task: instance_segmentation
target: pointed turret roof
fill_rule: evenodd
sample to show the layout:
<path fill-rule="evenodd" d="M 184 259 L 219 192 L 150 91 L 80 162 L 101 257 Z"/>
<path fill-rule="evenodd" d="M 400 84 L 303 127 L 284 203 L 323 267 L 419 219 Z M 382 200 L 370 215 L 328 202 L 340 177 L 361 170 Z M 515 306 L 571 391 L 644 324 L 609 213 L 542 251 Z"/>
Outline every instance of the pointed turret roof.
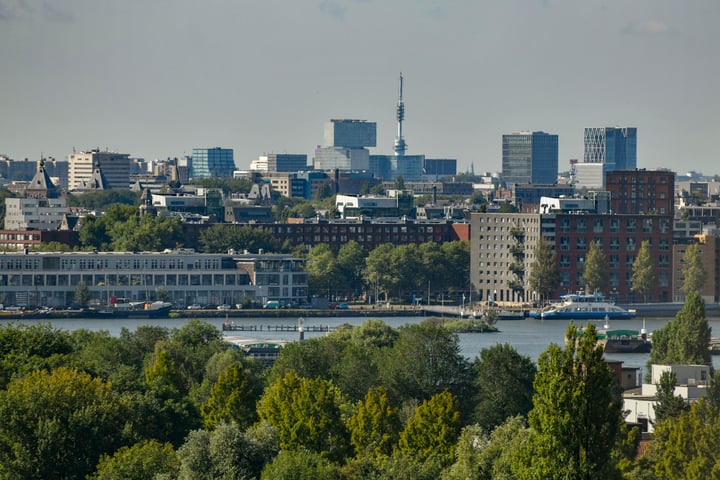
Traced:
<path fill-rule="evenodd" d="M 32 198 L 56 198 L 59 194 L 58 190 L 50 178 L 45 169 L 45 161 L 42 157 L 38 164 L 37 171 L 33 178 L 26 188 L 25 191 L 26 196 Z"/>

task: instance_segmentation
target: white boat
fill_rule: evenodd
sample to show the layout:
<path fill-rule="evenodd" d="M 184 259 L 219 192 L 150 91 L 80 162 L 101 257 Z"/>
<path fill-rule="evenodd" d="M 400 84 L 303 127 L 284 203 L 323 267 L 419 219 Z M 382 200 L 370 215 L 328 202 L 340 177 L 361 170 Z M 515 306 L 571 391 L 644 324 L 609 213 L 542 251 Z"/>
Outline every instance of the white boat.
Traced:
<path fill-rule="evenodd" d="M 602 294 L 597 293 L 593 294 L 575 293 L 560 296 L 560 303 L 554 304 L 542 310 L 530 312 L 529 316 L 532 318 L 543 319 L 575 319 L 579 320 L 626 319 L 635 317 L 635 312 L 631 310 L 627 310 L 616 305 L 611 301 L 607 300 Z"/>

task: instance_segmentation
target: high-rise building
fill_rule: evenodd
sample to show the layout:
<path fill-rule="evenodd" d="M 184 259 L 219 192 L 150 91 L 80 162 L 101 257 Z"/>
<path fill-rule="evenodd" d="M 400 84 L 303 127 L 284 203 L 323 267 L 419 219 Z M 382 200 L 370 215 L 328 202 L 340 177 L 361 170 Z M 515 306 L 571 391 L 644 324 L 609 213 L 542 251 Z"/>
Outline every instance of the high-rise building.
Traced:
<path fill-rule="evenodd" d="M 291 172 L 306 171 L 308 168 L 306 154 L 278 154 L 272 153 L 260 157 L 252 162 L 250 168 L 251 170 L 267 172 Z"/>
<path fill-rule="evenodd" d="M 584 128 L 584 163 L 602 163 L 604 173 L 616 170 L 634 170 L 637 166 L 637 128 L 603 127 L 599 128 Z"/>
<path fill-rule="evenodd" d="M 313 164 L 316 170 L 367 170 L 369 166 L 369 151 L 367 147 L 376 147 L 376 123 L 363 120 L 339 119 L 332 119 L 324 124 L 324 145 L 316 148 Z"/>
<path fill-rule="evenodd" d="M 219 147 L 207 148 L 193 149 L 192 158 L 192 167 L 191 177 L 195 179 L 216 177 L 221 178 L 232 178 L 235 165 L 233 155 L 233 150 Z"/>
<path fill-rule="evenodd" d="M 558 136 L 540 131 L 534 132 L 516 132 L 502 136 L 502 173 L 506 183 L 511 184 L 553 184 L 557 182 L 558 168 Z"/>
<path fill-rule="evenodd" d="M 106 186 L 110 189 L 129 189 L 130 185 L 130 176 L 131 162 L 129 154 L 105 151 L 101 151 L 95 149 L 88 152 L 84 152 L 72 153 L 68 158 L 68 188 L 71 190 L 84 189 L 86 185 L 90 183 L 96 168 L 100 168 L 107 182 Z"/>

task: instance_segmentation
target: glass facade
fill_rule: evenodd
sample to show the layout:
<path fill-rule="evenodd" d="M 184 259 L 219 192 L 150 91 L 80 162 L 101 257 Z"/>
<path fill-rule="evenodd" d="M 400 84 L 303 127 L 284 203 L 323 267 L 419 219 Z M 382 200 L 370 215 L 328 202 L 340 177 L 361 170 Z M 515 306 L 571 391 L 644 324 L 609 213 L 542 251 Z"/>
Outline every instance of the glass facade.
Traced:
<path fill-rule="evenodd" d="M 585 128 L 584 135 L 584 163 L 602 163 L 604 172 L 619 170 L 634 170 L 637 165 L 637 128 L 630 128 L 602 127 L 604 128 Z"/>
<path fill-rule="evenodd" d="M 505 181 L 509 184 L 552 184 L 556 183 L 558 172 L 558 136 L 541 132 L 520 132 L 511 134 L 503 135 L 502 142 L 502 171 Z"/>
<path fill-rule="evenodd" d="M 236 167 L 235 166 L 232 149 L 228 149 L 217 147 L 208 149 L 193 149 L 192 158 L 192 172 L 191 177 L 196 179 L 216 177 L 221 178 L 231 178 Z"/>

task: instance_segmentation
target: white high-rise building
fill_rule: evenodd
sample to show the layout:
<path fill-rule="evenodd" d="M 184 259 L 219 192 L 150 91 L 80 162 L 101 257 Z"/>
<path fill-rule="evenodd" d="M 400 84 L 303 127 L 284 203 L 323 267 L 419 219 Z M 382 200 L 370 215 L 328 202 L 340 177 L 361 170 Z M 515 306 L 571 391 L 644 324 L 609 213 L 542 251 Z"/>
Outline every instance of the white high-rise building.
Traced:
<path fill-rule="evenodd" d="M 68 188 L 71 190 L 84 190 L 91 181 L 95 167 L 99 166 L 107 182 L 108 189 L 129 189 L 130 185 L 130 180 L 131 162 L 129 154 L 105 151 L 101 151 L 95 149 L 87 152 L 72 153 L 68 158 Z"/>

